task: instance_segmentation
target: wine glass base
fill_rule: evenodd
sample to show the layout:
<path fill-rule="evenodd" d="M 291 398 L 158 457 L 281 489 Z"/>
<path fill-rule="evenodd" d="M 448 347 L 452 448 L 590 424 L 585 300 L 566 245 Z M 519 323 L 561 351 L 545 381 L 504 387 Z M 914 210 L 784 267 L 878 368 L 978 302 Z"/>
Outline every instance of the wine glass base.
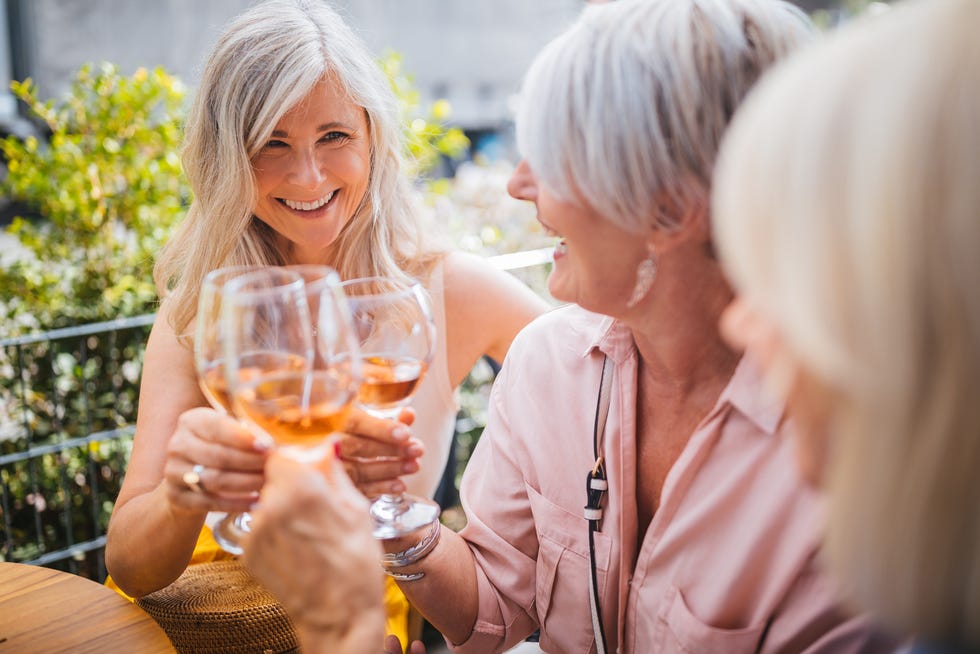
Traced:
<path fill-rule="evenodd" d="M 223 550 L 235 555 L 242 555 L 243 549 L 240 543 L 242 536 L 250 531 L 251 516 L 247 513 L 240 513 L 236 514 L 227 514 L 212 527 L 212 534 L 215 540 Z"/>
<path fill-rule="evenodd" d="M 416 497 L 383 495 L 371 505 L 370 513 L 373 523 L 373 535 L 376 539 L 383 540 L 405 537 L 416 531 L 437 521 L 441 511 L 439 506 L 434 502 Z"/>

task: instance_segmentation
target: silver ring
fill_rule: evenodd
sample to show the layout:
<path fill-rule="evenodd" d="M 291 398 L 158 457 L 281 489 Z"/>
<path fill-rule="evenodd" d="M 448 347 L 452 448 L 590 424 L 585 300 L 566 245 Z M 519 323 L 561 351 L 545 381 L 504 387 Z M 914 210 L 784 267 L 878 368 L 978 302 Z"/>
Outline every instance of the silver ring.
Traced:
<path fill-rule="evenodd" d="M 202 477 L 205 470 L 205 466 L 201 464 L 195 464 L 192 469 L 186 472 L 182 476 L 182 480 L 194 493 L 201 493 L 205 492 L 202 483 Z"/>

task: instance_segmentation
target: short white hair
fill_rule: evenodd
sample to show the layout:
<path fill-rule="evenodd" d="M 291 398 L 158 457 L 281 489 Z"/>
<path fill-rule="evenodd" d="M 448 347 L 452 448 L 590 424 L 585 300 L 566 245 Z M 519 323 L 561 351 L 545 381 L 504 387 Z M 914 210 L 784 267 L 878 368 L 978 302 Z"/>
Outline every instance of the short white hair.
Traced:
<path fill-rule="evenodd" d="M 930 0 L 910 3 L 861 22 L 798 57 L 765 79 L 736 115 L 719 157 L 713 206 L 715 236 L 722 262 L 738 292 L 775 322 L 787 344 L 808 371 L 828 387 L 832 398 L 830 458 L 825 477 L 831 501 L 827 550 L 847 593 L 891 626 L 949 642 L 980 645 L 980 403 L 980 89 L 979 1 L 973 0 Z"/>
<path fill-rule="evenodd" d="M 534 173 L 557 197 L 589 206 L 626 229 L 639 232 L 658 223 L 670 227 L 673 216 L 663 206 L 684 207 L 699 201 L 706 203 L 715 157 L 722 133 L 739 103 L 763 71 L 814 32 L 802 11 L 782 0 L 621 0 L 587 7 L 577 22 L 541 52 L 525 76 L 517 120 L 517 144 Z"/>

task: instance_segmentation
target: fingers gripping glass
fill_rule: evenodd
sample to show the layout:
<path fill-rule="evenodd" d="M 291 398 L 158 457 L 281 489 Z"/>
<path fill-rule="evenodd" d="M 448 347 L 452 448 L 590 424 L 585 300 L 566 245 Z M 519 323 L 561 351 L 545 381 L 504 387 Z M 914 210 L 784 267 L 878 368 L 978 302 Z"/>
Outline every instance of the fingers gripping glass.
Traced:
<path fill-rule="evenodd" d="M 362 381 L 357 397 L 357 404 L 370 414 L 387 419 L 396 419 L 402 408 L 410 403 L 433 357 L 436 337 L 435 325 L 425 290 L 417 283 L 377 277 L 351 280 L 342 284 L 349 305 L 362 360 Z M 382 494 L 371 506 L 375 537 L 381 539 L 405 536 L 436 521 L 439 515 L 439 506 L 428 500 L 403 494 Z"/>

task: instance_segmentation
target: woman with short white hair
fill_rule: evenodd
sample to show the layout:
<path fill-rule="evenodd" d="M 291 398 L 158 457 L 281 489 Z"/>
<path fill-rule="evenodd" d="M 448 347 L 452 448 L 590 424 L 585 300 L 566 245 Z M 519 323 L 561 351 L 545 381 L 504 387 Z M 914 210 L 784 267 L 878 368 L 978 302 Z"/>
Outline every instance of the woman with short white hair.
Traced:
<path fill-rule="evenodd" d="M 733 296 L 712 248 L 708 209 L 714 157 L 728 120 L 759 75 L 812 34 L 802 12 L 781 0 L 621 0 L 587 7 L 579 21 L 542 51 L 526 75 L 517 122 L 517 140 L 524 157 L 509 183 L 510 194 L 535 203 L 540 223 L 559 238 L 548 284 L 553 297 L 571 304 L 539 318 L 519 334 L 493 387 L 488 425 L 465 472 L 461 492 L 468 525 L 458 534 L 444 528 L 423 541 L 387 542 L 387 569 L 420 612 L 461 652 L 502 652 L 539 629 L 541 649 L 556 652 L 868 652 L 888 648 L 860 620 L 839 609 L 835 590 L 819 569 L 820 516 L 817 497 L 797 479 L 780 404 L 767 401 L 757 367 L 728 348 L 718 332 L 718 318 Z"/>
<path fill-rule="evenodd" d="M 900 4 L 885 15 L 863 20 L 794 60 L 764 81 L 739 113 L 725 143 L 716 175 L 714 218 L 720 253 L 741 298 L 724 316 L 732 342 L 755 351 L 798 424 L 796 447 L 806 478 L 823 486 L 829 495 L 828 558 L 848 597 L 895 631 L 920 636 L 922 652 L 980 652 L 980 408 L 980 96 L 980 4 L 973 0 L 933 0 Z"/>

